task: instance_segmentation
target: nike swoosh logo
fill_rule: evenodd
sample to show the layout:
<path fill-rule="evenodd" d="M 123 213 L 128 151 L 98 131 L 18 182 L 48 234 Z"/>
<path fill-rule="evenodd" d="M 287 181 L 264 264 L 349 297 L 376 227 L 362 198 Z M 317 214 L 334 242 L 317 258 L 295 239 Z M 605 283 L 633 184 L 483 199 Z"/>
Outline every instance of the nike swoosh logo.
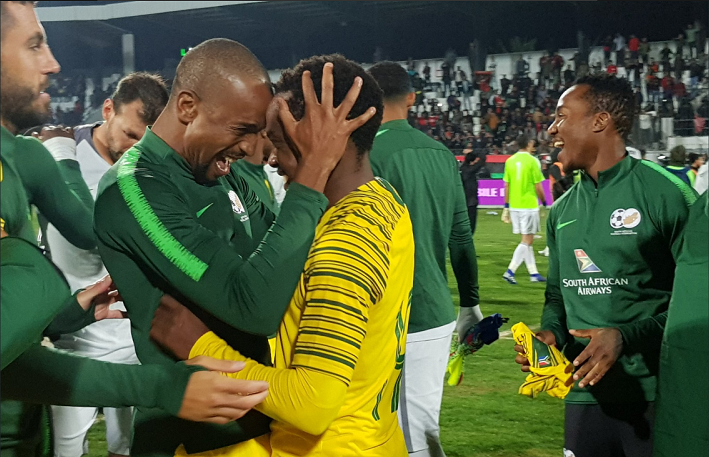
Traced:
<path fill-rule="evenodd" d="M 572 220 L 567 222 L 558 224 L 556 228 L 558 230 L 566 226 L 576 222 L 578 220 Z"/>
<path fill-rule="evenodd" d="M 213 205 L 213 203 L 210 203 L 210 204 L 206 206 L 202 209 L 197 212 L 196 215 L 198 219 L 207 209 Z"/>

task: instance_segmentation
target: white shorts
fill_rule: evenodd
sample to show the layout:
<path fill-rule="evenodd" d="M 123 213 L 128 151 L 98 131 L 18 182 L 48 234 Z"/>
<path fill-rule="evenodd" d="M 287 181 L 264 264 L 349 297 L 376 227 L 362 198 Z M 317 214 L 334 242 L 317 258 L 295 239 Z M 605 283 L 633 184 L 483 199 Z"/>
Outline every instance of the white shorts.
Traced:
<path fill-rule="evenodd" d="M 540 231 L 540 221 L 539 208 L 535 209 L 523 209 L 525 210 L 510 209 L 510 214 L 513 230 L 513 234 L 520 234 L 524 235 L 535 234 Z"/>
<path fill-rule="evenodd" d="M 452 334 L 455 327 L 455 321 L 448 325 L 407 335 L 407 341 L 398 415 L 409 455 L 413 457 L 445 456 L 440 443 L 439 420 L 445 375 L 450 352 Z"/>

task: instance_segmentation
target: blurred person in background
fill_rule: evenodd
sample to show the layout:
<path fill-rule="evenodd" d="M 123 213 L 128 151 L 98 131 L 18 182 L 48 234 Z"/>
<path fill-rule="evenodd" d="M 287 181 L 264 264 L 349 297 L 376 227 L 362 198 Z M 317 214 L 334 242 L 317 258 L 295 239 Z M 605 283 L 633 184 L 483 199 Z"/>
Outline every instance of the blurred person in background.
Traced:
<path fill-rule="evenodd" d="M 472 143 L 468 143 L 471 147 L 471 151 L 466 154 L 460 169 L 463 186 L 465 192 L 472 235 L 474 235 L 476 227 L 478 204 L 479 204 L 478 195 L 478 179 L 477 175 L 485 165 L 486 159 L 486 155 L 480 151 L 472 152 Z"/>
<path fill-rule="evenodd" d="M 258 137 L 254 145 L 244 145 L 244 150 L 248 152 L 242 160 L 237 161 L 235 165 L 236 173 L 244 179 L 249 187 L 273 214 L 277 215 L 279 210 L 279 205 L 276 199 L 275 191 L 268 176 L 265 168 L 266 162 L 271 155 L 273 147 L 267 139 L 265 130 L 257 134 Z M 255 151 L 263 151 L 263 153 L 255 153 Z"/>
<path fill-rule="evenodd" d="M 685 183 L 691 187 L 694 180 L 695 175 L 690 166 L 687 165 L 687 158 L 685 146 L 679 145 L 673 148 L 670 152 L 670 157 L 669 164 L 664 168 L 670 173 L 676 176 Z"/>
<path fill-rule="evenodd" d="M 688 157 L 688 162 L 690 169 L 693 173 L 690 176 L 691 185 L 694 187 L 696 183 L 696 179 L 699 173 L 700 168 L 706 161 L 706 156 L 702 154 L 694 153 L 689 153 L 687 157 Z"/>
<path fill-rule="evenodd" d="M 521 240 L 514 252 L 508 268 L 503 277 L 509 284 L 516 285 L 515 272 L 523 262 L 526 266 L 532 282 L 546 282 L 545 278 L 540 275 L 537 269 L 533 247 L 534 235 L 540 231 L 540 222 L 539 205 L 546 206 L 546 202 L 542 185 L 544 178 L 542 173 L 540 161 L 533 155 L 534 149 L 534 140 L 520 134 L 517 138 L 518 151 L 505 162 L 504 180 L 505 184 L 505 205 L 502 218 L 503 222 L 512 223 L 513 234 L 521 236 Z"/>

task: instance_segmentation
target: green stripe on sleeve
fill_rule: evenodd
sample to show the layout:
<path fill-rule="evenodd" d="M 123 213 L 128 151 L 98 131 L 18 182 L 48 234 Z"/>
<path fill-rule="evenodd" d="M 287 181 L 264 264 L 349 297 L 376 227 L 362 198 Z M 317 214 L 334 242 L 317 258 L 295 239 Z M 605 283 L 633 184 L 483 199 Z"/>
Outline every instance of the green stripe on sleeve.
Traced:
<path fill-rule="evenodd" d="M 672 182 L 682 193 L 687 205 L 690 206 L 698 199 L 694 192 L 688 185 L 675 175 L 671 173 L 656 163 L 650 161 L 642 160 L 640 163 L 656 171 Z"/>
<path fill-rule="evenodd" d="M 118 171 L 118 177 L 117 181 L 119 189 L 129 209 L 143 231 L 156 248 L 183 273 L 195 281 L 199 281 L 209 266 L 190 252 L 170 233 L 155 213 L 142 192 L 135 177 L 136 166 L 140 157 L 140 151 L 136 148 L 131 148 L 123 156 Z"/>

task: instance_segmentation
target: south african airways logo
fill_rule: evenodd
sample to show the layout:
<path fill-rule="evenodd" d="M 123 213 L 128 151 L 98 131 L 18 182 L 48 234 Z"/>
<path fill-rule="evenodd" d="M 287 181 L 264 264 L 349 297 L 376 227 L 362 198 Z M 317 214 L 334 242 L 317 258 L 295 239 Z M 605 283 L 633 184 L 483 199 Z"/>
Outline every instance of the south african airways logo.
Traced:
<path fill-rule="evenodd" d="M 603 271 L 599 268 L 595 264 L 585 252 L 584 250 L 580 249 L 575 249 L 574 251 L 580 273 L 597 273 Z"/>

